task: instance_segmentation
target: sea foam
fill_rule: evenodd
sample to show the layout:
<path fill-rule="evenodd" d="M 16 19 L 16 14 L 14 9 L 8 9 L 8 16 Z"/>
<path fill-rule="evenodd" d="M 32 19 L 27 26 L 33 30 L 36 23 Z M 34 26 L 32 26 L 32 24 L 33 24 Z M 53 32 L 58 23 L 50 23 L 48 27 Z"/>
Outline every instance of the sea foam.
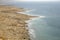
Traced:
<path fill-rule="evenodd" d="M 34 16 L 39 16 L 35 18 L 29 18 L 31 19 L 24 22 L 28 23 L 27 26 L 28 24 L 28 28 L 25 28 L 30 30 L 28 31 L 31 39 L 32 40 L 36 38 L 35 30 L 31 27 L 32 23 L 31 24 L 32 21 L 37 19 L 40 18 L 45 18 L 46 16 L 34 15 L 28 14 L 29 12 L 34 11 L 36 11 L 34 9 L 32 10 L 28 10 L 24 12 L 17 12 L 17 13 L 29 15 Z"/>

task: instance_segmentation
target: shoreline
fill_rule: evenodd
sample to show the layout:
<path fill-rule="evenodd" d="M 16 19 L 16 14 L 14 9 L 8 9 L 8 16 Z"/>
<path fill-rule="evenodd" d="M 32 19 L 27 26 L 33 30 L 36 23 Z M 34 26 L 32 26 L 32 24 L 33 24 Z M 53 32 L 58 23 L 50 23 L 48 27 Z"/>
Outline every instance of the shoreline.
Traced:
<path fill-rule="evenodd" d="M 37 16 L 33 16 L 24 14 L 19 13 L 21 14 L 15 13 L 20 11 L 21 12 L 25 11 L 22 9 L 8 6 L 3 5 L 5 6 L 0 6 L 0 36 L 1 34 L 0 38 L 1 40 L 5 39 L 3 40 L 31 40 L 30 37 L 29 33 L 29 29 L 25 29 L 29 26 L 26 24 L 29 24 L 25 21 L 29 21 L 31 17 L 32 18 L 35 18 Z"/>

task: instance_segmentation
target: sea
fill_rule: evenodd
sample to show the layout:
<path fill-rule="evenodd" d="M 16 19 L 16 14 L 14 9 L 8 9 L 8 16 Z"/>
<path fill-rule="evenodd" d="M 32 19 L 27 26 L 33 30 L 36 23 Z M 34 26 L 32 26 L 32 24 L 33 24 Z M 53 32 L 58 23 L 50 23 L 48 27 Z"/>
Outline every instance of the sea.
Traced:
<path fill-rule="evenodd" d="M 31 39 L 34 40 L 60 40 L 60 2 L 14 2 L 9 5 L 13 5 L 17 7 L 28 9 L 29 9 L 31 10 L 24 13 L 27 14 L 39 16 L 39 18 L 32 18 L 35 20 L 30 20 L 28 24 L 28 26 L 30 29 L 29 28 L 30 32 L 29 30 L 31 37 Z"/>

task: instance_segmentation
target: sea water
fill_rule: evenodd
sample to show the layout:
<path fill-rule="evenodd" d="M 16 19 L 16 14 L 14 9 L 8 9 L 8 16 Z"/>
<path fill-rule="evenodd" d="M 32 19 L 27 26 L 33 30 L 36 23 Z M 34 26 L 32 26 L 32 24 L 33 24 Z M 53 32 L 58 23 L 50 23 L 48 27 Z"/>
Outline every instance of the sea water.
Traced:
<path fill-rule="evenodd" d="M 12 3 L 12 5 L 16 5 L 15 6 L 29 9 L 34 9 L 30 12 L 25 12 L 26 14 L 35 15 L 41 16 L 40 17 L 35 19 L 31 21 L 30 21 L 28 25 L 29 25 L 30 31 L 29 32 L 33 35 L 31 36 L 32 40 L 60 40 L 60 2 L 15 2 L 17 3 Z"/>

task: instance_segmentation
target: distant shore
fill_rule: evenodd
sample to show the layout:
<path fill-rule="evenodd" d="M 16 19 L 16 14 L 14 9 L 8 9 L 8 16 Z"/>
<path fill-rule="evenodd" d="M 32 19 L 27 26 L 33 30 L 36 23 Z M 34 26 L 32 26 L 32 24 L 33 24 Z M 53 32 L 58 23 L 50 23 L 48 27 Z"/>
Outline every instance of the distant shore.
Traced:
<path fill-rule="evenodd" d="M 12 40 L 30 40 L 30 37 L 28 33 L 29 29 L 27 29 L 25 28 L 29 26 L 25 24 L 28 24 L 24 21 L 30 20 L 28 19 L 33 18 L 36 16 L 31 16 L 24 14 L 17 13 L 17 12 L 21 12 L 26 11 L 22 8 L 18 8 L 10 6 L 0 5 L 0 39 L 3 40 L 9 40 L 7 39 Z"/>

